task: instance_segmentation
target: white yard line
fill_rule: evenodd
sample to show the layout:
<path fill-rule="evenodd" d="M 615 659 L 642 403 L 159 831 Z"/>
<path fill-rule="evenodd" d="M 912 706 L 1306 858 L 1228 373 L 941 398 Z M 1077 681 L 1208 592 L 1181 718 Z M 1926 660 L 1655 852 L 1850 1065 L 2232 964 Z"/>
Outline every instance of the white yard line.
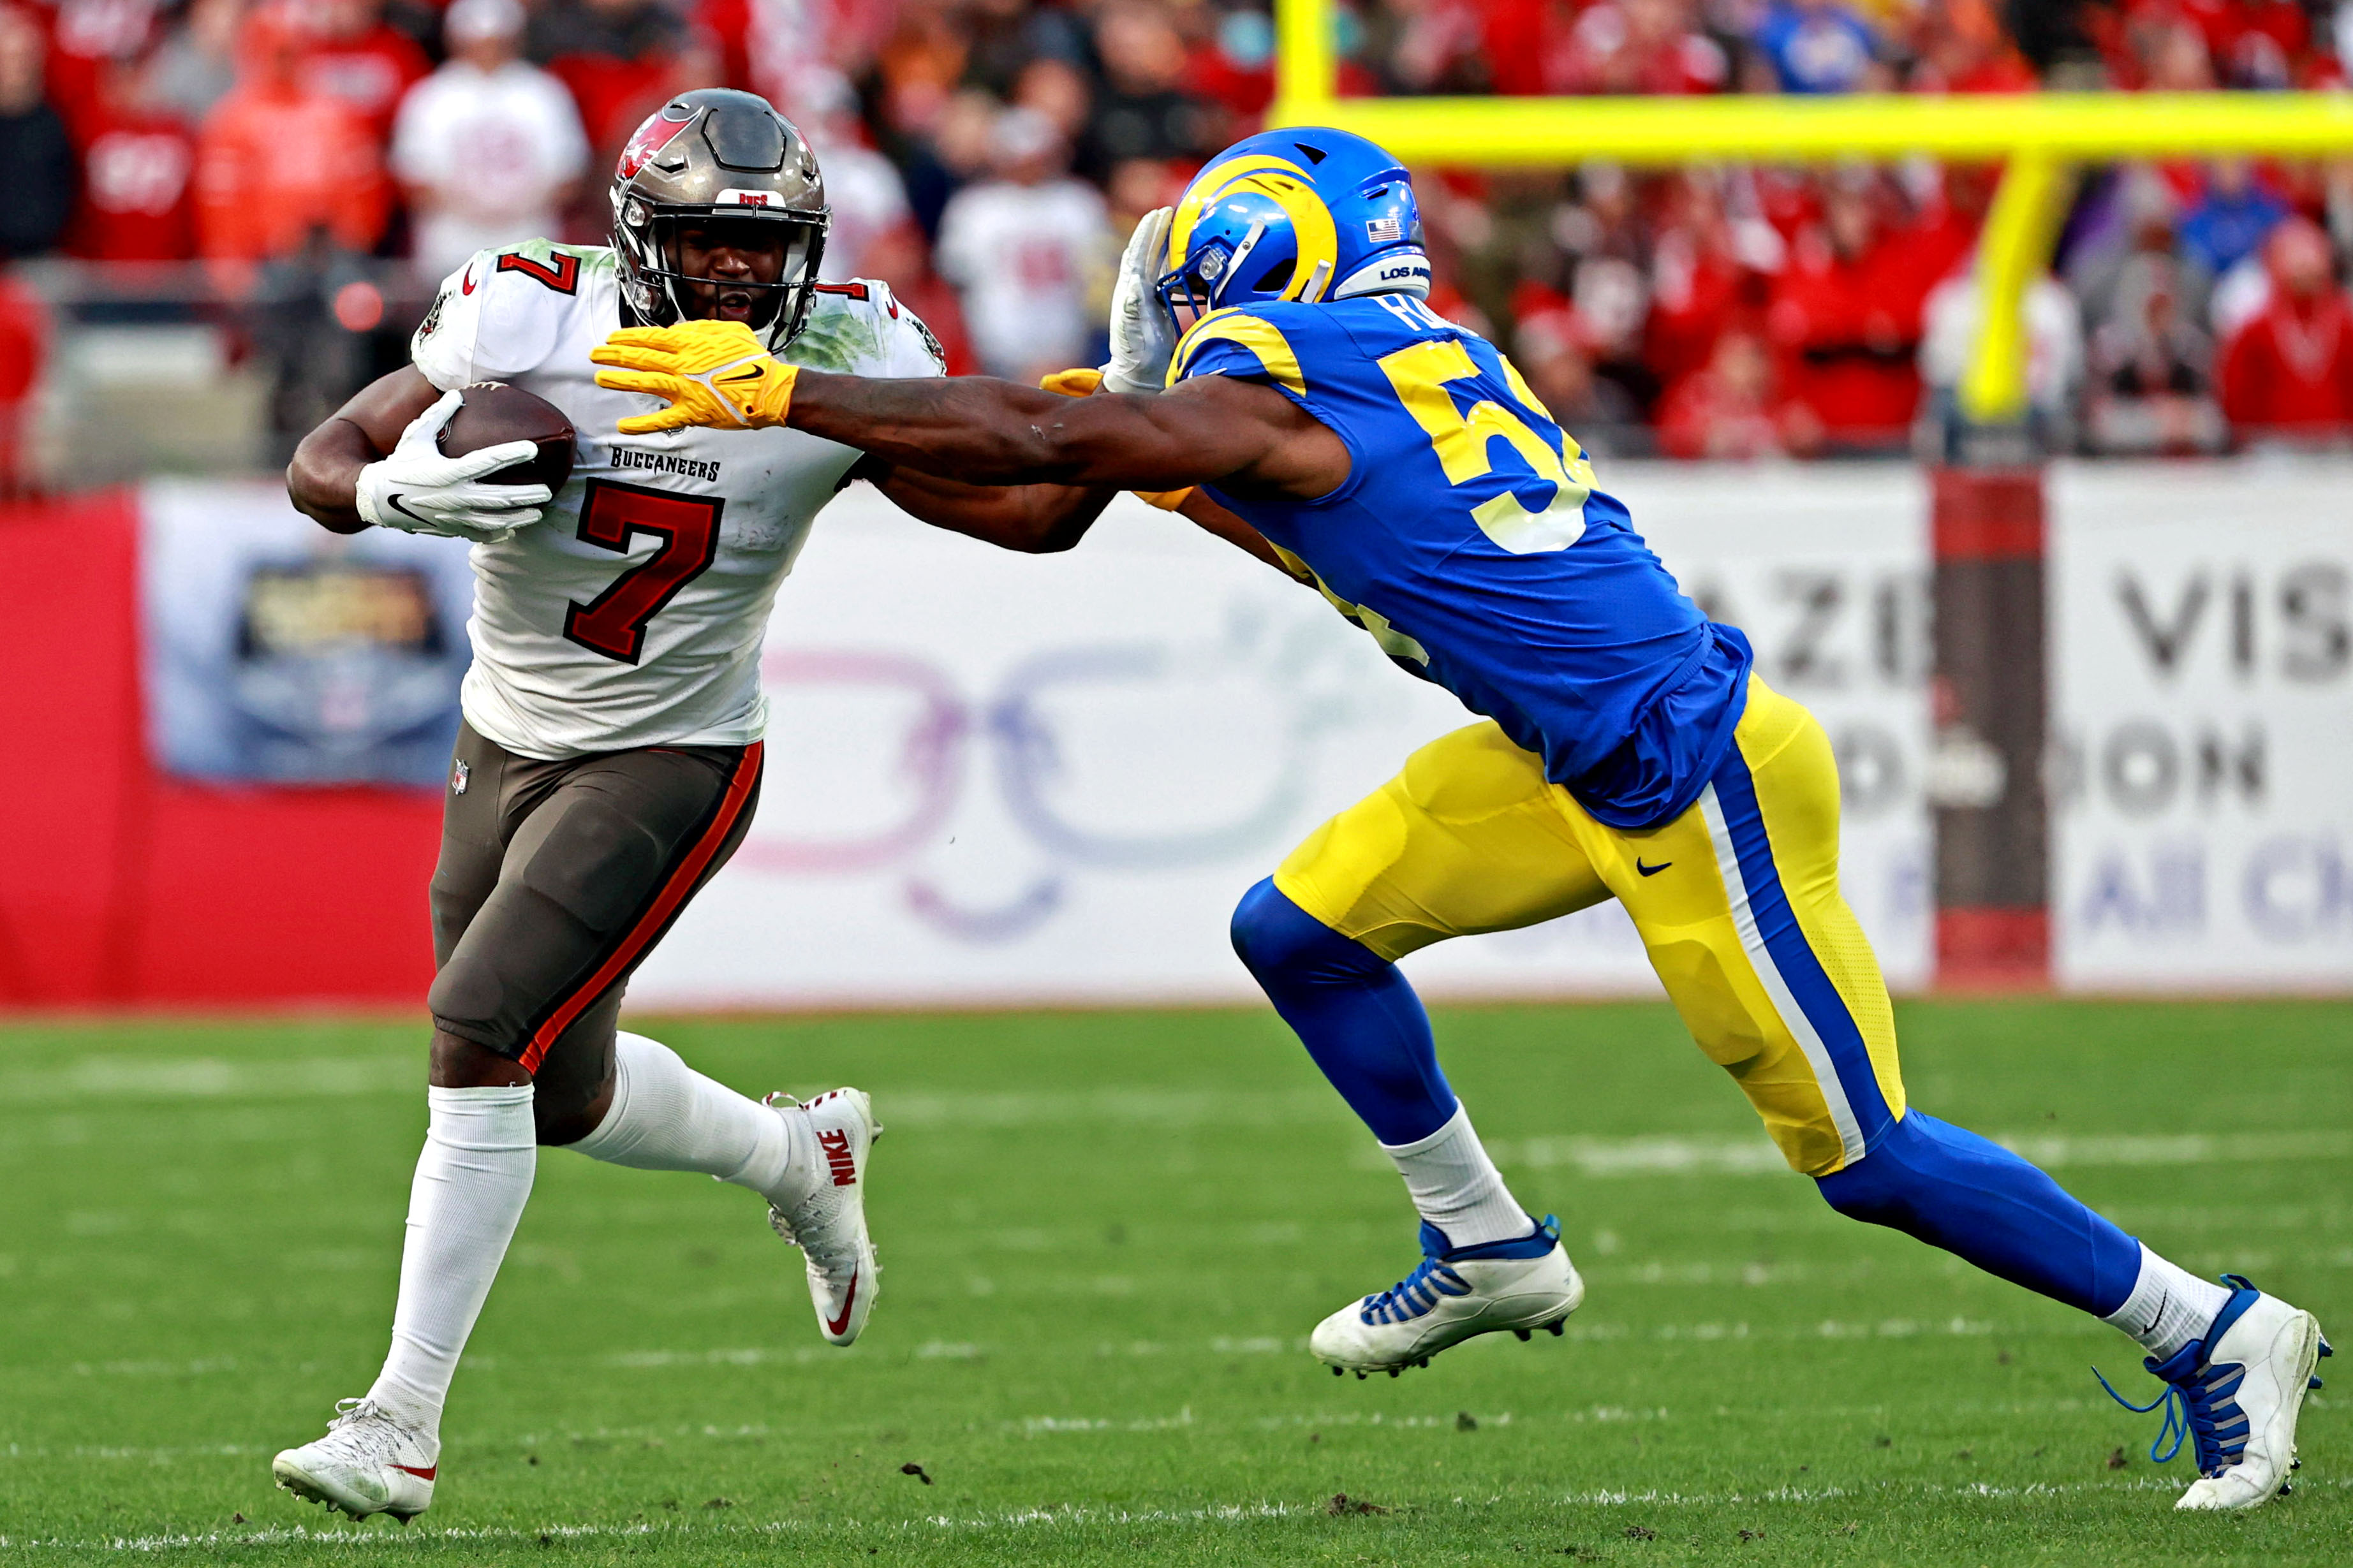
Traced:
<path fill-rule="evenodd" d="M 478 1543 L 866 1534 L 903 1539 L 938 1531 L 987 1532 L 1142 1524 L 1219 1525 L 1320 1517 L 1324 1506 L 1263 1500 L 1184 1510 L 1071 1507 L 874 1521 L 786 1520 L 753 1524 L 552 1524 L 542 1527 L 274 1528 L 240 1531 L 184 1532 L 74 1539 L 0 1535 L 0 1550 L 154 1552 L 280 1545 L 363 1550 L 451 1542 Z M 1915 1497 L 2010 1501 L 2112 1492 L 2173 1492 L 2186 1484 L 2179 1477 L 2142 1476 L 2118 1480 L 2024 1484 L 1885 1482 L 1853 1487 L 1775 1488 L 1751 1491 L 1700 1492 L 1603 1489 L 1566 1494 L 1549 1500 L 1555 1506 L 1619 1509 L 1783 1505 Z M 1409 1510 L 1422 1515 L 1501 1505 L 1501 1497 Z M 2353 1490 L 2353 1478 L 2298 1481 L 2299 1489 Z"/>
<path fill-rule="evenodd" d="M 2040 1133 L 1995 1133 L 1989 1137 L 2044 1169 L 2195 1165 L 2353 1158 L 2353 1130 L 2326 1129 L 2252 1134 L 2108 1135 L 2066 1136 Z M 1535 1170 L 1569 1168 L 1597 1179 L 1672 1174 L 1779 1175 L 1788 1171 L 1780 1152 L 1759 1133 L 1750 1138 L 1650 1137 L 1611 1138 L 1568 1135 L 1490 1140 L 1487 1147 L 1500 1167 Z"/>

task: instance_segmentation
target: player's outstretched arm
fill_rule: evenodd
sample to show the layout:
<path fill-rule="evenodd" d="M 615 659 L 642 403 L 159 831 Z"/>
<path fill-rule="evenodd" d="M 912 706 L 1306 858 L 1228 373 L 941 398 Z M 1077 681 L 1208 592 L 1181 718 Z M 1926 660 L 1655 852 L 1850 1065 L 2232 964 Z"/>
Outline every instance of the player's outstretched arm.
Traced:
<path fill-rule="evenodd" d="M 356 533 L 370 526 L 357 510 L 356 491 L 360 469 L 391 452 L 408 426 L 443 394 L 412 366 L 402 366 L 364 387 L 301 442 L 286 472 L 288 493 L 294 507 L 334 533 Z"/>
<path fill-rule="evenodd" d="M 888 468 L 870 458 L 864 465 L 879 471 L 866 474 L 898 508 L 928 523 L 1012 551 L 1039 554 L 1070 550 L 1079 542 L 1117 490 L 1110 488 L 1052 485 L 990 486 L 971 484 L 906 468 Z"/>
<path fill-rule="evenodd" d="M 1271 387 L 1225 376 L 1198 376 L 1162 395 L 1070 397 L 993 378 L 880 379 L 809 371 L 781 363 L 740 322 L 692 321 L 671 328 L 622 328 L 592 352 L 603 387 L 661 396 L 670 406 L 620 422 L 626 434 L 693 426 L 742 428 L 787 425 L 860 448 L 892 464 L 978 484 L 1050 483 L 1163 491 L 1210 481 L 1238 492 L 1311 498 L 1335 489 L 1349 476 L 1349 454 L 1338 437 Z"/>
<path fill-rule="evenodd" d="M 1335 488 L 1348 476 L 1348 453 L 1336 436 L 1272 388 L 1220 376 L 1197 378 L 1158 395 L 1099 395 L 1078 400 L 988 377 L 891 381 L 806 373 L 797 384 L 786 423 L 860 447 L 892 462 L 977 483 L 1054 483 L 1168 491 L 1210 481 L 1263 492 L 1313 497 Z"/>

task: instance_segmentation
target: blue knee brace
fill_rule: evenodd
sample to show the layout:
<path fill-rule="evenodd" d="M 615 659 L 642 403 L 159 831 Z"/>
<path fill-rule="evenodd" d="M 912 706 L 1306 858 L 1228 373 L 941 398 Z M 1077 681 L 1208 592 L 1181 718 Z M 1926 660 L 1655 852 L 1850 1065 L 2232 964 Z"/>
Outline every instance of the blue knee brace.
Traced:
<path fill-rule="evenodd" d="M 1270 878 L 1250 889 L 1235 910 L 1230 931 L 1236 952 L 1333 1085 L 1384 1144 L 1411 1143 L 1437 1131 L 1453 1115 L 1458 1103 L 1437 1062 L 1430 1026 L 1419 998 L 1397 966 L 1318 921 L 1279 891 Z"/>
<path fill-rule="evenodd" d="M 2104 1318 L 2122 1306 L 2138 1277 L 2139 1242 L 2069 1194 L 2044 1173 L 2020 1156 L 1976 1134 L 1911 1109 L 1862 1159 L 1817 1183 L 1826 1201 L 1843 1215 L 1898 1229 L 1995 1275 Z"/>

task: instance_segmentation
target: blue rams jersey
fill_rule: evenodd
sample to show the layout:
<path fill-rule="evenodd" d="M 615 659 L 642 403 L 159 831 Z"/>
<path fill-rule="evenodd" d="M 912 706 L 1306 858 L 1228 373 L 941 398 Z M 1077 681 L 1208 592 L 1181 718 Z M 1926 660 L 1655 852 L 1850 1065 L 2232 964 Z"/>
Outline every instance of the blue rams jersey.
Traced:
<path fill-rule="evenodd" d="M 1751 650 L 1738 631 L 1709 623 L 1639 537 L 1623 503 L 1595 489 L 1590 462 L 1494 347 L 1407 295 L 1385 294 L 1328 303 L 1268 302 L 1216 312 L 1198 321 L 1179 343 L 1169 381 L 1226 374 L 1274 385 L 1341 437 L 1352 457 L 1348 480 L 1315 500 L 1240 497 L 1209 486 L 1215 499 L 1253 525 L 1397 661 L 1492 719 L 1601 822 L 1627 829 L 1662 824 L 1688 807 L 1721 761 L 1742 710 Z"/>

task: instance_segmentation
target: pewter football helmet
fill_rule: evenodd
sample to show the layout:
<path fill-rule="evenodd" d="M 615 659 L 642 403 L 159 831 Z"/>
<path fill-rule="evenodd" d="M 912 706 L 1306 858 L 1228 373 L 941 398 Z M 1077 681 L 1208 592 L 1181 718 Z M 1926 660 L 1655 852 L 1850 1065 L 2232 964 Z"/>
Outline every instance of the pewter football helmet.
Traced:
<path fill-rule="evenodd" d="M 669 325 L 687 318 L 685 288 L 692 282 L 680 271 L 677 233 L 687 223 L 744 220 L 784 225 L 785 263 L 777 283 L 741 285 L 767 294 L 753 319 L 772 351 L 780 350 L 800 331 L 809 310 L 829 220 L 818 165 L 803 134 L 763 98 L 733 89 L 707 89 L 680 94 L 640 125 L 621 155 L 610 191 L 618 283 L 628 309 L 646 325 Z"/>

